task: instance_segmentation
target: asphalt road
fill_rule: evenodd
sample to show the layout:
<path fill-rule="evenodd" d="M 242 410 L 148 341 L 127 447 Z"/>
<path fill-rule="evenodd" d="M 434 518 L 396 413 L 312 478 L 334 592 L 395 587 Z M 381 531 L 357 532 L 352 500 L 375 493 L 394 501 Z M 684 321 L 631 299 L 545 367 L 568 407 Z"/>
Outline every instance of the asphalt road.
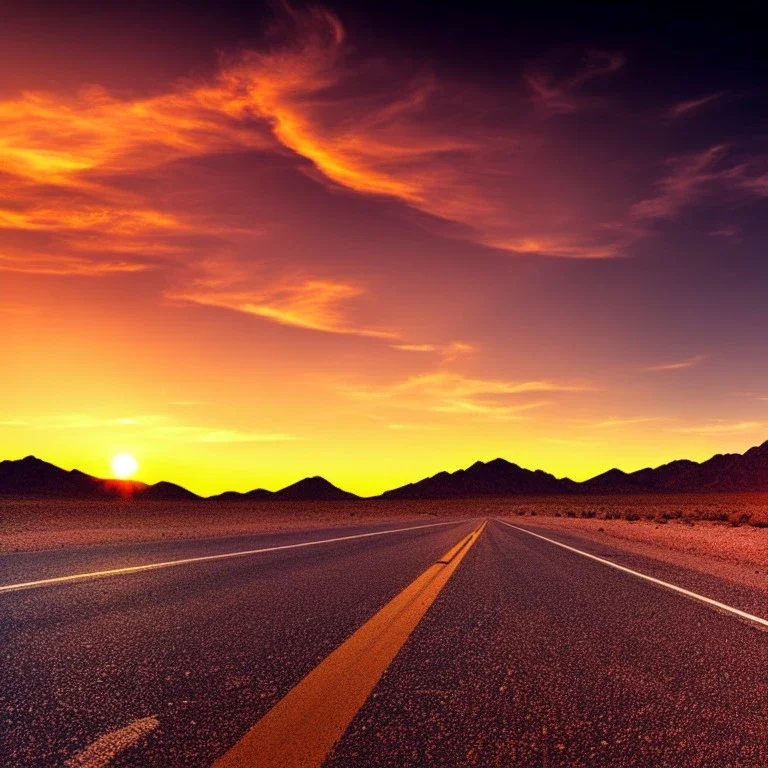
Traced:
<path fill-rule="evenodd" d="M 763 768 L 768 765 L 768 632 L 764 627 L 492 520 L 476 538 L 466 538 L 482 521 L 473 520 L 361 538 L 396 525 L 6 556 L 2 562 L 0 586 L 159 562 L 278 547 L 270 551 L 0 592 L 0 766 L 142 766 L 208 766 L 228 755 L 269 712 L 273 718 L 290 690 L 334 655 L 339 682 L 322 693 L 320 717 L 337 718 L 355 677 L 344 678 L 346 667 L 369 667 L 384 645 L 393 655 L 323 763 L 330 768 L 453 766 Z M 525 524 L 527 529 L 758 616 L 768 617 L 765 595 L 715 579 Z M 401 640 L 373 641 L 391 631 L 387 610 L 426 577 L 434 596 L 422 590 L 407 605 L 421 611 Z M 369 644 L 356 658 L 353 643 L 367 627 Z M 442 557 L 460 541 L 458 560 L 444 566 Z M 357 537 L 298 548 L 290 545 L 350 536 Z M 441 567 L 456 569 L 438 583 Z"/>

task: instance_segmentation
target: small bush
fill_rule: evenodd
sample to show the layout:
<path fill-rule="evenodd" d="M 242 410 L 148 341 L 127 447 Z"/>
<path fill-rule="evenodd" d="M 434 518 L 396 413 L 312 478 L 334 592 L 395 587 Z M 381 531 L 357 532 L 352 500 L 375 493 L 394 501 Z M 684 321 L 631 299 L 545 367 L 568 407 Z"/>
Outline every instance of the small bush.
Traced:
<path fill-rule="evenodd" d="M 623 518 L 629 522 L 633 522 L 638 521 L 642 518 L 638 513 L 634 512 L 626 512 Z"/>
<path fill-rule="evenodd" d="M 734 527 L 738 527 L 744 524 L 749 522 L 752 516 L 751 513 L 741 512 L 733 512 L 729 517 L 730 524 Z"/>

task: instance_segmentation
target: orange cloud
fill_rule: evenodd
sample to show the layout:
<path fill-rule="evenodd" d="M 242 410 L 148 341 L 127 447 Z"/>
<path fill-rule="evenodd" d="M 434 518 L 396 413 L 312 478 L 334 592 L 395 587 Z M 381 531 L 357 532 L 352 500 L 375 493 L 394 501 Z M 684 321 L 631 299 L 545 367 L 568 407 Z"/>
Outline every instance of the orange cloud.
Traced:
<path fill-rule="evenodd" d="M 650 371 L 657 371 L 657 372 L 678 370 L 690 368 L 709 358 L 707 355 L 697 355 L 683 360 L 659 364 L 647 367 L 643 370 Z"/>
<path fill-rule="evenodd" d="M 564 384 L 545 380 L 519 382 L 468 377 L 459 373 L 442 371 L 433 373 L 415 375 L 391 385 L 371 385 L 345 386 L 340 389 L 342 393 L 357 400 L 381 404 L 394 407 L 449 414 L 461 414 L 509 419 L 521 419 L 524 412 L 549 405 L 549 401 L 517 402 L 509 404 L 508 396 L 518 397 L 533 393 L 578 392 L 591 391 L 591 387 L 584 385 Z"/>
<path fill-rule="evenodd" d="M 375 387 L 355 388 L 349 391 L 359 397 L 368 398 L 390 397 L 394 394 L 412 391 L 434 393 L 444 396 L 458 397 L 484 395 L 505 395 L 538 392 L 568 392 L 591 391 L 591 386 L 564 384 L 543 380 L 515 382 L 467 377 L 459 373 L 449 372 L 438 372 L 412 376 L 404 381 L 388 387 Z"/>
<path fill-rule="evenodd" d="M 31 274 L 55 276 L 77 276 L 90 277 L 103 276 L 118 273 L 130 273 L 144 271 L 151 267 L 147 264 L 123 261 L 111 261 L 79 258 L 75 255 L 67 255 L 32 253 L 0 254 L 0 271 L 24 274 Z"/>
<path fill-rule="evenodd" d="M 167 297 L 175 300 L 228 309 L 260 317 L 285 325 L 337 334 L 348 334 L 380 338 L 397 338 L 397 333 L 391 330 L 364 327 L 352 323 L 339 306 L 366 293 L 362 288 L 346 283 L 329 280 L 310 279 L 296 282 L 279 281 L 265 290 L 218 290 L 208 287 L 193 288 L 187 291 L 167 292 Z"/>
<path fill-rule="evenodd" d="M 433 352 L 437 351 L 439 347 L 433 344 L 395 344 L 391 347 L 397 350 L 411 352 Z"/>
<path fill-rule="evenodd" d="M 183 220 L 160 203 L 120 189 L 117 180 L 186 159 L 242 150 L 289 151 L 311 163 L 315 173 L 328 182 L 362 194 L 390 197 L 453 226 L 450 234 L 509 252 L 573 258 L 607 258 L 618 254 L 622 243 L 608 229 L 578 212 L 554 212 L 551 196 L 545 195 L 540 216 L 520 215 L 509 201 L 509 184 L 520 186 L 521 137 L 484 124 L 480 116 L 498 97 L 392 64 L 355 59 L 338 18 L 320 9 L 298 12 L 283 8 L 289 24 L 282 31 L 282 42 L 262 52 L 251 51 L 223 60 L 219 72 L 206 81 L 180 83 L 166 93 L 146 98 L 122 99 L 95 85 L 70 96 L 28 92 L 0 103 L 0 155 L 6 198 L 15 202 L 0 209 L 0 228 L 28 231 L 100 233 L 111 240 L 111 251 L 143 255 L 148 249 L 130 243 L 159 232 L 197 232 L 201 224 Z M 560 103 L 593 78 L 616 71 L 624 60 L 617 54 L 589 50 L 571 75 L 563 78 L 528 73 L 528 82 L 546 103 Z M 87 258 L 84 238 L 69 238 L 66 248 Z M 529 195 L 520 187 L 515 194 Z"/>
<path fill-rule="evenodd" d="M 168 211 L 164 201 L 119 189 L 118 179 L 169 166 L 175 161 L 246 150 L 287 152 L 306 161 L 301 167 L 323 181 L 362 194 L 389 197 L 446 224 L 444 233 L 510 253 L 580 259 L 615 257 L 645 232 L 637 223 L 672 217 L 714 182 L 728 180 L 742 191 L 768 195 L 765 175 L 748 175 L 743 167 L 717 168 L 725 149 L 719 146 L 672 162 L 672 171 L 658 183 L 658 194 L 626 210 L 605 213 L 610 206 L 583 193 L 583 182 L 570 189 L 557 159 L 557 136 L 550 136 L 540 113 L 568 113 L 593 105 L 582 95 L 589 83 L 619 71 L 625 62 L 621 53 L 593 50 L 532 62 L 522 79 L 533 96 L 534 109 L 520 97 L 512 127 L 485 118 L 511 95 L 486 92 L 475 86 L 440 79 L 406 63 L 366 59 L 348 43 L 338 18 L 320 8 L 300 12 L 283 5 L 284 22 L 273 31 L 271 48 L 223 58 L 218 72 L 204 80 L 180 82 L 157 96 L 121 98 L 96 85 L 69 96 L 31 92 L 0 102 L 0 163 L 4 198 L 13 202 L 0 208 L 0 228 L 27 231 L 100 233 L 112 240 L 111 251 L 141 255 L 148 249 L 129 243 L 159 233 L 208 231 L 199 222 Z M 672 107 L 681 116 L 721 96 L 713 94 Z M 84 238 L 72 238 L 63 245 L 87 259 Z"/>
<path fill-rule="evenodd" d="M 634 418 L 612 418 L 597 422 L 590 425 L 593 428 L 600 429 L 613 428 L 664 420 L 660 417 L 636 417 Z"/>
<path fill-rule="evenodd" d="M 320 9 L 298 12 L 285 8 L 288 25 L 275 32 L 271 48 L 222 59 L 218 72 L 207 79 L 177 83 L 159 96 L 122 98 L 92 85 L 70 96 L 27 92 L 0 102 L 0 190 L 5 201 L 0 207 L 0 228 L 19 236 L 48 235 L 45 245 L 9 248 L 0 257 L 0 270 L 30 274 L 95 276 L 142 271 L 172 260 L 198 276 L 206 263 L 225 258 L 237 263 L 236 247 L 225 241 L 214 251 L 189 244 L 198 235 L 232 236 L 225 228 L 216 229 L 196 215 L 171 210 L 167 199 L 119 182 L 150 171 L 172 173 L 173 162 L 244 150 L 270 151 L 301 158 L 301 167 L 321 181 L 361 194 L 391 198 L 447 225 L 442 232 L 509 253 L 581 259 L 615 257 L 646 231 L 649 222 L 670 218 L 716 183 L 728 183 L 750 194 L 768 194 L 764 175 L 747 173 L 747 165 L 725 165 L 726 147 L 715 146 L 697 154 L 673 160 L 655 195 L 608 221 L 601 220 L 605 206 L 590 207 L 582 193 L 569 195 L 558 172 L 556 185 L 534 191 L 547 174 L 538 162 L 533 185 L 529 184 L 527 154 L 546 158 L 547 132 L 536 112 L 564 113 L 587 107 L 582 91 L 591 81 L 619 71 L 624 61 L 621 54 L 589 50 L 578 61 L 550 60 L 533 63 L 523 75 L 537 109 L 520 102 L 521 120 L 514 130 L 499 129 L 481 118 L 499 97 L 461 83 L 442 81 L 407 64 L 365 60 L 348 45 L 339 19 Z M 211 276 L 172 286 L 166 294 L 187 302 L 227 308 L 283 324 L 320 331 L 397 339 L 398 333 L 350 321 L 341 307 L 365 292 L 343 279 L 314 276 L 264 289 L 250 287 L 248 277 L 261 267 L 249 259 L 239 267 L 244 273 L 239 284 Z M 449 361 L 468 351 L 467 346 L 401 343 L 395 347 L 405 351 L 433 351 Z M 719 93 L 674 107 L 681 115 L 719 97 Z"/>
<path fill-rule="evenodd" d="M 3 138 L 0 148 L 0 163 L 5 173 L 32 182 L 75 187 L 92 188 L 94 174 L 115 173 L 132 173 L 177 159 L 240 147 L 263 148 L 269 144 L 261 128 L 232 118 L 242 118 L 242 101 L 232 92 L 225 97 L 221 89 L 189 85 L 168 94 L 146 99 L 127 100 L 117 98 L 98 86 L 86 88 L 69 100 L 50 94 L 26 92 L 16 99 L 0 102 L 0 128 Z"/>
<path fill-rule="evenodd" d="M 474 346 L 465 342 L 457 341 L 453 341 L 447 344 L 422 344 L 404 343 L 392 344 L 391 347 L 397 350 L 409 352 L 430 352 L 439 354 L 442 359 L 447 362 L 453 361 L 462 355 L 470 353 L 476 350 Z"/>
<path fill-rule="evenodd" d="M 294 434 L 286 433 L 251 432 L 226 429 L 214 429 L 198 426 L 169 426 L 152 429 L 150 433 L 164 439 L 173 440 L 177 439 L 186 442 L 226 444 L 241 443 L 276 442 L 293 441 L 299 439 Z"/>
<path fill-rule="evenodd" d="M 478 98 L 457 85 L 437 82 L 434 78 L 422 76 L 406 78 L 393 67 L 389 84 L 374 95 L 361 91 L 360 67 L 349 66 L 338 21 L 327 14 L 316 13 L 311 18 L 311 28 L 295 44 L 278 54 L 246 56 L 223 72 L 222 79 L 233 89 L 246 94 L 253 109 L 269 122 L 276 138 L 287 148 L 311 161 L 317 171 L 332 182 L 360 193 L 393 197 L 422 212 L 462 227 L 453 233 L 501 250 L 576 258 L 603 258 L 617 255 L 619 245 L 603 229 L 585 234 L 583 226 L 556 236 L 551 235 L 552 215 L 546 224 L 526 224 L 504 205 L 504 193 L 485 186 L 489 178 L 502 185 L 517 178 L 516 157 L 520 139 L 472 122 L 472 112 L 457 107 L 465 97 Z M 618 55 L 589 51 L 585 68 L 559 87 L 570 91 L 590 79 L 622 65 Z M 460 115 L 450 119 L 437 115 Z M 542 204 L 551 207 L 551 199 Z"/>
<path fill-rule="evenodd" d="M 682 433 L 705 434 L 737 433 L 764 430 L 766 425 L 765 422 L 753 421 L 743 421 L 730 423 L 718 422 L 708 424 L 677 428 L 671 431 Z"/>

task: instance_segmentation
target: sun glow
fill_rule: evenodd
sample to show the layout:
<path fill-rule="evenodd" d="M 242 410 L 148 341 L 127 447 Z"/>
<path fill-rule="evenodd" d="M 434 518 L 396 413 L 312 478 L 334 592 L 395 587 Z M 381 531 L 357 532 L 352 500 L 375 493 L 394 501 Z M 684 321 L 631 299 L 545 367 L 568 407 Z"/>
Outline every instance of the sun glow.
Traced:
<path fill-rule="evenodd" d="M 126 453 L 121 453 L 114 456 L 111 461 L 112 472 L 115 477 L 121 479 L 125 479 L 135 474 L 138 469 L 138 463 L 133 455 Z"/>

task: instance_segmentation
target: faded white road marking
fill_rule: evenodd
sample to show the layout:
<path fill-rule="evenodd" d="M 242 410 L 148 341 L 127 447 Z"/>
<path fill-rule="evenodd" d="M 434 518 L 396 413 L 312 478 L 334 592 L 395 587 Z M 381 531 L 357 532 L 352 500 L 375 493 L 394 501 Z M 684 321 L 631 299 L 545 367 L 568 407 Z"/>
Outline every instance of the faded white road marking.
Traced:
<path fill-rule="evenodd" d="M 593 560 L 602 564 L 672 590 L 692 599 L 697 600 L 765 627 L 768 627 L 768 620 L 762 618 L 673 584 L 642 573 L 560 542 L 506 522 L 502 520 L 498 520 L 503 524 L 518 531 L 522 532 Z"/>
<path fill-rule="evenodd" d="M 92 743 L 85 749 L 66 761 L 65 766 L 69 768 L 105 768 L 120 752 L 137 743 L 160 724 L 156 717 L 150 716 L 133 722 L 124 728 L 105 734 Z"/>
<path fill-rule="evenodd" d="M 453 521 L 357 534 L 327 539 L 296 543 L 263 548 L 204 556 L 133 566 L 101 571 L 81 573 L 26 582 L 0 586 L 0 593 L 9 592 L 43 586 L 93 578 L 127 574 L 156 569 L 202 562 L 239 557 L 275 551 L 307 547 L 330 543 L 385 535 L 440 526 L 459 524 L 466 521 Z"/>

